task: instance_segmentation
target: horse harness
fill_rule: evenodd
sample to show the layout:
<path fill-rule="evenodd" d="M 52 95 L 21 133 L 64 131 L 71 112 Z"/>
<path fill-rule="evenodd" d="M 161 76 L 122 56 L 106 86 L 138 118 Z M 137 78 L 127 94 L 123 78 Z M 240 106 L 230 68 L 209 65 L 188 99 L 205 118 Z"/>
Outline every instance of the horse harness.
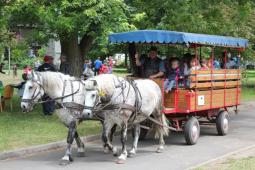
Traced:
<path fill-rule="evenodd" d="M 110 103 L 110 102 L 100 107 L 101 104 L 97 105 L 96 109 L 94 109 L 95 114 L 97 114 L 97 112 L 104 110 L 112 110 L 119 109 L 117 110 L 126 109 L 132 111 L 132 115 L 131 115 L 129 120 L 134 121 L 137 116 L 140 112 L 141 107 L 142 105 L 141 100 L 142 102 L 142 97 L 140 92 L 137 86 L 137 85 L 133 79 L 126 78 L 125 80 L 129 83 L 128 91 L 126 96 L 125 98 L 124 90 L 126 87 L 126 85 L 125 84 L 121 82 L 118 86 L 115 87 L 120 88 L 121 88 L 121 92 L 117 97 L 121 95 L 122 95 L 123 99 L 123 101 L 122 103 L 114 104 Z M 126 99 L 128 98 L 130 91 L 131 87 L 132 87 L 135 93 L 135 102 L 134 106 L 126 103 Z"/>

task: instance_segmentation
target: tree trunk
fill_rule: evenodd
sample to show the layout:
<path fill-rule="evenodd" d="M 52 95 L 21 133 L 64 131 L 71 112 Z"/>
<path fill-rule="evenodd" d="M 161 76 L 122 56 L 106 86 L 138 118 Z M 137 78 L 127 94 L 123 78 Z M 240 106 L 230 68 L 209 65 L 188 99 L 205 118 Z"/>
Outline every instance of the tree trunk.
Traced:
<path fill-rule="evenodd" d="M 82 73 L 83 69 L 83 61 L 86 54 L 90 48 L 91 45 L 93 41 L 93 38 L 89 36 L 84 36 L 82 39 L 80 44 L 79 45 L 78 39 L 78 35 L 74 35 L 76 34 L 73 35 L 68 37 L 69 38 L 65 37 L 60 38 L 61 48 L 61 54 L 65 55 L 69 64 L 70 68 L 70 75 L 78 77 L 80 77 Z"/>

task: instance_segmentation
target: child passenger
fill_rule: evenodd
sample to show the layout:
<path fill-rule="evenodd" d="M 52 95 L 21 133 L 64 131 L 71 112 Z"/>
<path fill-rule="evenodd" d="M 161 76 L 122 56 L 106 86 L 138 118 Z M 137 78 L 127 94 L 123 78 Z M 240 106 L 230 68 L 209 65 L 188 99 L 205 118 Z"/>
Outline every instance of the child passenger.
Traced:
<path fill-rule="evenodd" d="M 199 70 L 201 69 L 200 65 L 198 61 L 194 56 L 193 59 L 192 57 L 187 68 L 185 69 L 184 67 L 184 74 L 185 80 L 184 78 L 185 86 L 188 87 L 189 87 L 190 83 L 190 75 L 192 70 Z"/>
<path fill-rule="evenodd" d="M 209 61 L 205 59 L 202 59 L 201 65 L 201 69 L 199 70 L 209 70 L 210 69 L 209 66 Z"/>
<path fill-rule="evenodd" d="M 190 62 L 190 71 L 195 70 L 199 70 L 201 67 L 197 59 L 196 58 L 192 58 Z"/>
<path fill-rule="evenodd" d="M 176 59 L 172 59 L 171 65 L 171 69 L 169 70 L 169 74 L 167 78 L 164 83 L 164 89 L 166 93 L 169 93 L 172 89 L 175 85 L 176 86 L 178 79 L 182 78 L 182 74 L 180 69 L 179 66 L 179 60 L 175 58 Z"/>

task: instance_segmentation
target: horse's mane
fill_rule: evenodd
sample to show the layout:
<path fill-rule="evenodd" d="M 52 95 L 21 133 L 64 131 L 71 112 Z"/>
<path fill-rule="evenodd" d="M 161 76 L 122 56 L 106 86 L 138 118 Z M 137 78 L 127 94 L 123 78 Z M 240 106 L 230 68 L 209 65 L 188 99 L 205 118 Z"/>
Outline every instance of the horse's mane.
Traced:
<path fill-rule="evenodd" d="M 102 74 L 97 76 L 96 76 L 92 78 L 87 79 L 90 80 L 95 80 L 97 82 L 97 86 L 96 89 L 97 88 L 103 91 L 106 95 L 111 96 L 114 91 L 116 87 L 115 88 L 115 83 L 119 82 L 117 81 L 118 77 L 112 74 Z M 92 86 L 94 85 L 92 84 L 88 85 L 87 87 L 92 89 L 94 88 L 96 88 Z"/>
<path fill-rule="evenodd" d="M 45 88 L 50 89 L 54 88 L 58 87 L 56 88 L 61 88 L 63 83 L 64 83 L 65 80 L 74 80 L 77 78 L 67 75 L 63 74 L 59 72 L 54 72 L 48 71 L 46 72 L 36 72 L 36 74 L 38 74 L 42 79 L 41 81 Z"/>

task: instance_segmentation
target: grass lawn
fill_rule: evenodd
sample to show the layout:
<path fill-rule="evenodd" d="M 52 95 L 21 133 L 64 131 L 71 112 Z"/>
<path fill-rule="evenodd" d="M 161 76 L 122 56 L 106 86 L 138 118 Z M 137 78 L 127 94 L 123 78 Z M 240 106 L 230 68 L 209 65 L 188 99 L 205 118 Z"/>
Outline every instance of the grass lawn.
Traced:
<path fill-rule="evenodd" d="M 242 100 L 246 101 L 247 100 L 255 100 L 255 70 L 246 70 L 244 74 L 243 73 L 242 85 L 243 83 L 242 94 Z"/>
<path fill-rule="evenodd" d="M 238 159 L 230 159 L 226 162 L 224 164 L 225 167 L 222 169 L 227 170 L 254 170 L 255 168 L 255 158 L 254 156 L 250 156 L 250 157 Z"/>
<path fill-rule="evenodd" d="M 196 170 L 254 170 L 255 168 L 255 148 L 251 148 L 251 149 L 235 154 L 229 156 L 225 158 L 220 159 L 207 164 L 195 169 Z"/>
<path fill-rule="evenodd" d="M 242 90 L 241 94 L 241 98 L 243 101 L 254 100 L 255 100 L 255 87 L 251 88 L 243 87 Z"/>
<path fill-rule="evenodd" d="M 126 68 L 113 68 L 113 73 L 116 75 L 121 76 L 125 76 L 129 74 L 130 73 L 128 73 Z"/>
<path fill-rule="evenodd" d="M 255 70 L 247 70 L 242 72 L 244 73 L 242 74 L 243 76 L 242 82 L 244 86 L 248 86 L 255 87 Z"/>
<path fill-rule="evenodd" d="M 219 164 L 215 165 L 207 165 L 203 167 L 197 168 L 194 170 L 254 170 L 255 168 L 255 156 L 251 156 L 249 157 L 237 159 L 232 159 L 232 158 L 225 161 Z"/>

